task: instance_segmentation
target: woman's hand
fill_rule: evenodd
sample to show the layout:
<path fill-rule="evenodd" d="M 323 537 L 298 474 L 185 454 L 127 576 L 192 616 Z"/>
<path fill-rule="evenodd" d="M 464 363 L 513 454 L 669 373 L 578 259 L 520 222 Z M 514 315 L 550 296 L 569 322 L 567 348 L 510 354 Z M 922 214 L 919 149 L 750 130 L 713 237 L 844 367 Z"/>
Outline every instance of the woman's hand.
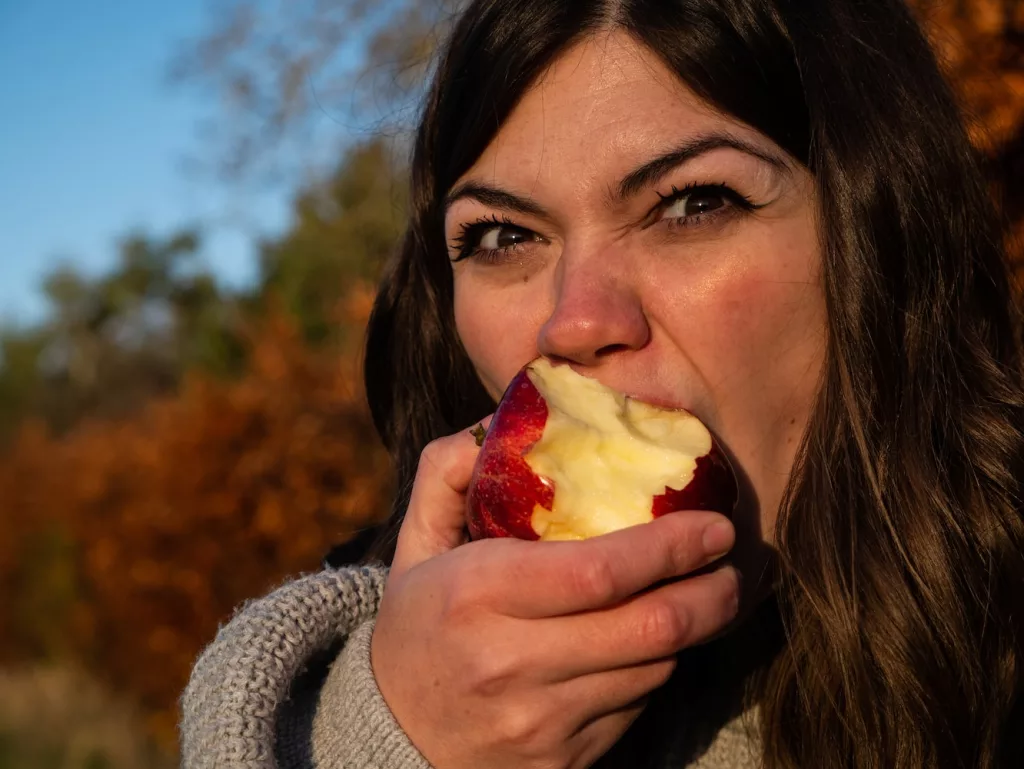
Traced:
<path fill-rule="evenodd" d="M 576 768 L 589 766 L 608 750 L 642 711 L 649 693 L 667 681 L 675 666 L 675 652 L 715 635 L 736 615 L 739 591 L 737 575 L 731 566 L 649 589 L 655 583 L 687 574 L 722 556 L 733 545 L 734 531 L 727 519 L 716 513 L 689 511 L 581 542 L 527 542 L 500 538 L 465 544 L 465 496 L 477 450 L 473 437 L 466 432 L 432 442 L 423 452 L 372 641 L 372 664 L 380 690 L 402 728 L 428 761 L 437 769 Z"/>

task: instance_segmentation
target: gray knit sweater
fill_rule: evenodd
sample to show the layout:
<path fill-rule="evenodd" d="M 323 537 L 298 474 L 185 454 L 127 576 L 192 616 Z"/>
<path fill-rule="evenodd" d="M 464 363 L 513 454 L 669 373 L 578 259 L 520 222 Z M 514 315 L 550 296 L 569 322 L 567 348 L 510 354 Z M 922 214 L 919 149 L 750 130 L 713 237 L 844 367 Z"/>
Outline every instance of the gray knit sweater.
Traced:
<path fill-rule="evenodd" d="M 427 762 L 397 724 L 376 684 L 370 663 L 370 640 L 387 573 L 382 565 L 327 570 L 291 581 L 265 597 L 243 605 L 199 657 L 182 699 L 181 742 L 183 769 L 274 769 L 431 769 Z M 757 744 L 746 717 L 736 715 L 695 749 L 680 736 L 685 729 L 664 730 L 670 739 L 656 751 L 657 759 L 641 764 L 656 769 L 756 769 Z M 628 755 L 613 766 L 641 767 Z"/>

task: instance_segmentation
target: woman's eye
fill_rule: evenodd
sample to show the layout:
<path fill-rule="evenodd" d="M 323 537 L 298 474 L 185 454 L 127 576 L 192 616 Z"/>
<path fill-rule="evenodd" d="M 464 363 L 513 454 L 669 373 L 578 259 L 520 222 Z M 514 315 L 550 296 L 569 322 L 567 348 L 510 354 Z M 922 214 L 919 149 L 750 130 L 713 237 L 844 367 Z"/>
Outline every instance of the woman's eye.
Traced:
<path fill-rule="evenodd" d="M 505 225 L 495 225 L 482 232 L 478 245 L 479 250 L 490 251 L 511 248 L 519 244 L 527 242 L 531 239 L 527 231 L 513 226 Z"/>
<path fill-rule="evenodd" d="M 752 212 L 764 206 L 755 204 L 748 198 L 727 185 L 721 184 L 701 184 L 687 187 L 681 190 L 674 187 L 669 195 L 660 195 L 661 202 L 656 209 L 656 221 L 662 222 L 671 229 L 682 228 L 701 228 L 724 223 L 736 215 Z"/>
<path fill-rule="evenodd" d="M 663 210 L 663 219 L 684 219 L 711 213 L 728 206 L 730 202 L 723 193 L 711 190 L 692 192 L 680 198 Z"/>
<path fill-rule="evenodd" d="M 452 246 L 458 253 L 451 261 L 456 262 L 471 258 L 477 261 L 493 264 L 499 263 L 509 253 L 524 245 L 542 240 L 536 233 L 508 222 L 485 220 L 465 225 L 462 229 L 461 234 L 453 240 Z"/>

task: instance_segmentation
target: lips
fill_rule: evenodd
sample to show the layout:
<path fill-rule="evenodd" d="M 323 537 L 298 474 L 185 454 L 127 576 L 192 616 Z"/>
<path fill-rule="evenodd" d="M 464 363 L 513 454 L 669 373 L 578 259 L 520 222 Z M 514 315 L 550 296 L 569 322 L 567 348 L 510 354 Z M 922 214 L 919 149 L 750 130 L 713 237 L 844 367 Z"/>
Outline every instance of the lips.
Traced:
<path fill-rule="evenodd" d="M 581 375 L 591 378 L 612 389 L 630 398 L 664 409 L 674 409 L 687 411 L 698 417 L 707 425 L 705 410 L 693 405 L 693 400 L 680 391 L 678 378 L 675 387 L 659 385 L 652 377 L 650 382 L 640 383 L 634 371 L 628 378 L 596 371 L 589 367 L 569 362 L 568 366 Z"/>

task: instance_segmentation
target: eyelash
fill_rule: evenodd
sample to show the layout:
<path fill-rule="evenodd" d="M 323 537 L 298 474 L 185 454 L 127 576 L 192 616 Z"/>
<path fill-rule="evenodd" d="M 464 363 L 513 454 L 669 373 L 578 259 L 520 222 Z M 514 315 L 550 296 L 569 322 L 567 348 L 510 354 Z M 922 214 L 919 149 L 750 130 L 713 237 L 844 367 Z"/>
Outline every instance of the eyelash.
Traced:
<path fill-rule="evenodd" d="M 485 262 L 492 262 L 496 261 L 494 257 L 514 247 L 478 250 L 481 236 L 490 229 L 496 226 L 506 226 L 528 232 L 527 228 L 522 228 L 505 215 L 499 218 L 496 214 L 460 225 L 459 234 L 452 239 L 451 245 L 458 251 L 458 255 L 450 261 L 454 263 L 473 257 Z"/>
<path fill-rule="evenodd" d="M 728 215 L 733 206 L 746 213 L 761 208 L 748 198 L 724 183 L 692 183 L 680 188 L 673 186 L 668 194 L 657 193 L 661 200 L 650 213 L 647 218 L 667 209 L 680 200 L 697 192 L 718 194 L 732 205 L 709 212 L 664 220 L 670 230 L 701 226 L 723 215 Z M 517 224 L 506 216 L 492 215 L 461 225 L 457 236 L 452 239 L 451 245 L 458 253 L 451 261 L 455 263 L 472 257 L 480 262 L 494 264 L 507 252 L 515 249 L 517 245 L 491 249 L 479 250 L 479 243 L 482 235 L 496 226 L 506 226 L 535 236 L 532 231 Z"/>

